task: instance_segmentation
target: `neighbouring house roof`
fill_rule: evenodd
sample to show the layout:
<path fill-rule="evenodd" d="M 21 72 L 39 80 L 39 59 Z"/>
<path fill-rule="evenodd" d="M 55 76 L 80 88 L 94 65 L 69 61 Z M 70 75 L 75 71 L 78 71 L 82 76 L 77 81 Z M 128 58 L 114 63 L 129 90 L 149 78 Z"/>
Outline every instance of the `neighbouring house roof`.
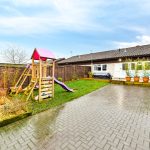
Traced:
<path fill-rule="evenodd" d="M 115 50 L 105 51 L 93 53 L 83 55 L 79 55 L 71 57 L 60 62 L 58 63 L 61 64 L 67 64 L 72 63 L 85 62 L 90 61 L 105 60 L 121 58 L 138 57 L 150 56 L 150 43 L 149 45 L 135 46 L 136 47 L 123 48 Z"/>
<path fill-rule="evenodd" d="M 58 58 L 58 60 L 57 58 L 55 62 L 57 63 L 61 61 L 65 60 L 65 58 Z"/>
<path fill-rule="evenodd" d="M 34 50 L 31 58 L 33 58 L 35 60 L 39 60 L 40 58 L 44 61 L 48 59 L 55 59 L 55 58 L 54 54 L 50 51 L 45 49 L 35 48 Z"/>
<path fill-rule="evenodd" d="M 65 60 L 65 58 L 59 58 L 55 60 L 55 63 L 57 63 L 63 60 Z M 47 61 L 50 63 L 52 63 L 52 60 Z"/>

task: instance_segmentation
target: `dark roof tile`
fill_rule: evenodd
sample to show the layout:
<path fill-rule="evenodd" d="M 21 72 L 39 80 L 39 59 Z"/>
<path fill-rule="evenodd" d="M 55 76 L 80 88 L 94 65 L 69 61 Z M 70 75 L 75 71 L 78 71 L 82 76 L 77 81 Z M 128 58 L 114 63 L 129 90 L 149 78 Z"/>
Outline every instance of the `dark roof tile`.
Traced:
<path fill-rule="evenodd" d="M 111 59 L 115 58 L 130 57 L 138 57 L 143 56 L 150 55 L 150 43 L 149 45 L 145 45 L 132 47 L 119 49 L 115 50 L 106 51 L 94 53 L 87 54 L 83 55 L 79 55 L 71 57 L 60 62 L 58 63 L 60 64 L 76 62 L 81 62 L 93 60 L 98 60 Z"/>

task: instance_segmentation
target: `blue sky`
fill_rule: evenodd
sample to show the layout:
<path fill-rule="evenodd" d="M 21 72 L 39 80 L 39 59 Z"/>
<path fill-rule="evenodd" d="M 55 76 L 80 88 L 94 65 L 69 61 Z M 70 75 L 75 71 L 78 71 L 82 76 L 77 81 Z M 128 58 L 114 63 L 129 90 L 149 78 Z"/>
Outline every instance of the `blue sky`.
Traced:
<path fill-rule="evenodd" d="M 30 57 L 30 55 L 35 47 L 50 49 L 49 50 L 53 51 L 56 57 L 68 57 L 72 55 L 84 54 L 87 53 L 107 50 L 138 45 L 145 44 L 150 44 L 150 1 L 148 0 L 102 0 L 31 0 L 0 0 L 0 50 L 2 51 L 6 49 L 10 46 L 18 47 L 26 51 Z"/>

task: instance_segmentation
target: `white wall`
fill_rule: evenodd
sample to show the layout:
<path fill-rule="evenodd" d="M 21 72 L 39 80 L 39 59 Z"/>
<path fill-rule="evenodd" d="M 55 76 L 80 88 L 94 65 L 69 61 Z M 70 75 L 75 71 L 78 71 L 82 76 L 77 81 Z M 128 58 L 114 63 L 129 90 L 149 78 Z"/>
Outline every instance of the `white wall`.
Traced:
<path fill-rule="evenodd" d="M 100 74 L 101 75 L 109 73 L 112 75 L 114 74 L 114 63 L 108 63 L 110 64 L 106 64 L 105 65 L 107 65 L 107 70 L 106 71 L 100 70 L 102 71 L 94 70 L 94 65 L 99 65 L 101 64 L 93 64 L 92 66 L 92 70 L 91 68 L 93 74 L 97 75 Z M 103 64 L 100 65 L 103 65 L 104 65 L 105 64 Z"/>
<path fill-rule="evenodd" d="M 107 72 L 111 74 L 113 77 L 114 73 L 114 69 L 115 65 L 114 63 L 109 63 L 111 64 L 107 64 Z"/>
<path fill-rule="evenodd" d="M 125 78 L 126 74 L 127 73 L 123 70 L 122 69 L 122 63 L 110 63 L 106 64 L 107 66 L 107 70 L 105 71 L 95 71 L 94 69 L 94 65 L 98 65 L 97 64 L 93 64 L 92 67 L 92 73 L 95 74 L 102 74 L 100 75 L 110 73 L 111 74 L 113 78 Z"/>
<path fill-rule="evenodd" d="M 122 69 L 122 64 L 124 63 L 115 63 L 114 66 L 114 70 L 113 77 L 116 78 L 125 78 L 126 77 L 126 73 L 125 70 Z"/>
<path fill-rule="evenodd" d="M 124 62 L 119 62 L 117 63 L 110 63 L 106 64 L 107 66 L 107 70 L 105 71 L 95 71 L 94 69 L 94 65 L 100 65 L 98 64 L 93 64 L 92 67 L 92 72 L 93 74 L 97 74 L 98 76 L 98 74 L 103 75 L 109 73 L 111 74 L 113 78 L 125 78 L 126 76 L 126 72 L 127 71 L 123 70 L 122 65 Z M 138 73 L 139 76 L 142 77 L 144 72 L 143 70 L 139 70 Z M 131 76 L 134 76 L 135 75 L 135 71 L 134 70 L 130 70 Z M 131 68 L 131 62 L 129 62 L 129 68 Z M 150 69 L 148 72 L 148 69 L 147 71 L 150 75 Z"/>

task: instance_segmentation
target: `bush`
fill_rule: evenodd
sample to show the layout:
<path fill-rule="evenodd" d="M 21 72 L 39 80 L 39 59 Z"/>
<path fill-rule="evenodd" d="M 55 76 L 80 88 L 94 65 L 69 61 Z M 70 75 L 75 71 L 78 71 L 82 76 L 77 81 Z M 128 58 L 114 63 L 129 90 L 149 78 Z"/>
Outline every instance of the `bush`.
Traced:
<path fill-rule="evenodd" d="M 62 81 L 62 77 L 58 77 L 58 80 L 61 81 Z"/>
<path fill-rule="evenodd" d="M 92 72 L 88 72 L 89 78 L 92 78 L 93 77 L 93 73 Z"/>
<path fill-rule="evenodd" d="M 77 74 L 73 74 L 72 76 L 72 80 L 78 80 L 79 78 Z"/>

